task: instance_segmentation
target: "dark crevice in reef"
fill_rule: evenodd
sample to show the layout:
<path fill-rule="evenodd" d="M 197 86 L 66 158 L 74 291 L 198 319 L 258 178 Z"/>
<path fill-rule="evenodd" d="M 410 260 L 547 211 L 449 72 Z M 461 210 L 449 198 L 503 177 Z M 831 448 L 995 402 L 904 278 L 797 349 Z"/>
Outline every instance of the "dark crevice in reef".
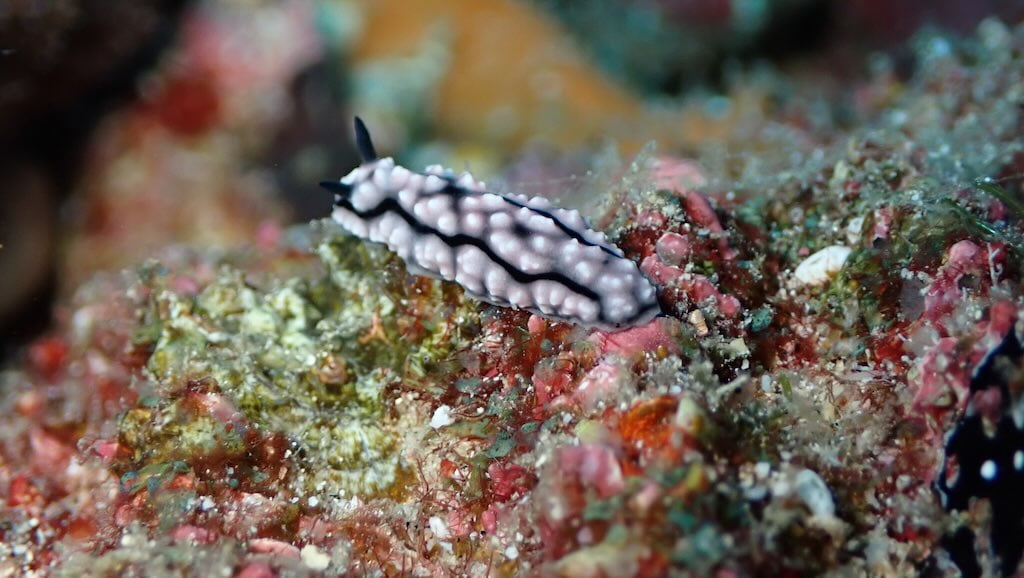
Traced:
<path fill-rule="evenodd" d="M 78 180 L 85 146 L 96 125 L 105 114 L 137 96 L 137 78 L 153 66 L 166 48 L 174 41 L 188 0 L 122 0 L 98 3 L 63 0 L 45 3 L 15 3 L 0 12 L 0 156 L 0 276 L 5 280 L 0 289 L 0 353 L 5 357 L 48 326 L 54 292 L 56 243 L 61 231 L 58 209 Z"/>

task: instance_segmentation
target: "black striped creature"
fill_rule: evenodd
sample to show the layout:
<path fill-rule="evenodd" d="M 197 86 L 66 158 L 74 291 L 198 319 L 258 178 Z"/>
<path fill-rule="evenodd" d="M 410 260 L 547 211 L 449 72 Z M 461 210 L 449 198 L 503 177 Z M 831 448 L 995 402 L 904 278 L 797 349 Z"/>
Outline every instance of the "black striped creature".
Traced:
<path fill-rule="evenodd" d="M 378 158 L 365 125 L 355 118 L 356 143 L 364 162 L 340 180 L 320 183 L 335 195 L 333 218 L 356 237 L 385 244 L 404 260 L 410 272 L 456 282 L 472 297 L 497 305 L 525 309 L 549 318 L 609 330 L 645 324 L 661 313 L 654 285 L 602 233 L 590 229 L 578 211 L 556 208 L 545 198 L 491 193 L 468 173 L 456 174 L 435 164 L 418 173 L 399 166 L 390 158 Z"/>

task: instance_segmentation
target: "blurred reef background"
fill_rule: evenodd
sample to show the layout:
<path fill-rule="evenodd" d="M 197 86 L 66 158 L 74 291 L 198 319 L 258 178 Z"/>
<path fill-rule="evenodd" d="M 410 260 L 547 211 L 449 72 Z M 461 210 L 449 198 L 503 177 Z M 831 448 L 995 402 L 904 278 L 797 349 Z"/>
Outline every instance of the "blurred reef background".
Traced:
<path fill-rule="evenodd" d="M 103 2 L 11 0 L 0 5 L 0 486 L 0 575 L 171 576 L 1013 576 L 1024 572 L 1024 291 L 1024 2 L 1017 0 L 592 0 L 164 0 Z M 668 316 L 620 333 L 590 331 L 467 299 L 458 286 L 410 275 L 394 254 L 351 238 L 329 220 L 330 198 L 315 187 L 359 164 L 350 133 L 355 113 L 370 125 L 378 150 L 412 169 L 437 162 L 486 180 L 496 192 L 539 194 L 581 211 L 655 281 Z"/>

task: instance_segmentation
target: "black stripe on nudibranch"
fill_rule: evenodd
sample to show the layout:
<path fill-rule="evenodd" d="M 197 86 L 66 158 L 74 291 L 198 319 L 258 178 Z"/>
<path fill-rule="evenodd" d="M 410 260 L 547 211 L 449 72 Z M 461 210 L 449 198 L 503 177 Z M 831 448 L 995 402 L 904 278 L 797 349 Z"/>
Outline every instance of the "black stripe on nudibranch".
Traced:
<path fill-rule="evenodd" d="M 420 174 L 395 165 L 391 158 L 377 159 L 365 124 L 355 119 L 356 144 L 366 161 L 339 181 L 320 183 L 335 195 L 334 219 L 356 236 L 387 245 L 404 259 L 410 271 L 460 283 L 469 295 L 496 304 L 524 308 L 544 316 L 595 327 L 612 328 L 646 323 L 661 312 L 654 285 L 600 233 L 589 229 L 578 212 L 552 207 L 545 199 L 493 194 L 466 173 L 456 178 L 452 171 L 433 165 Z"/>
<path fill-rule="evenodd" d="M 483 239 L 465 234 L 447 235 L 418 221 L 414 216 L 409 214 L 396 200 L 388 198 L 370 211 L 357 211 L 345 199 L 337 204 L 366 220 L 374 219 L 388 213 L 399 215 L 416 233 L 433 235 L 440 239 L 448 246 L 454 249 L 463 246 L 472 246 L 479 249 L 494 263 L 500 266 L 511 275 L 517 283 L 527 284 L 543 280 L 553 281 L 567 287 L 573 292 L 594 300 L 599 299 L 599 295 L 594 291 L 557 272 L 547 272 L 540 274 L 530 274 L 522 271 L 497 254 Z"/>
<path fill-rule="evenodd" d="M 621 258 L 621 255 L 608 247 L 601 244 L 592 242 L 586 239 L 577 231 L 566 224 L 552 213 L 544 209 L 534 207 L 504 195 L 497 195 L 502 197 L 506 202 L 519 208 L 524 208 L 549 220 L 565 234 L 575 239 L 582 244 L 588 246 L 595 246 L 617 258 Z M 454 197 L 468 195 L 495 194 L 497 193 L 485 193 L 474 191 L 467 191 L 450 182 L 451 183 L 442 191 Z"/>

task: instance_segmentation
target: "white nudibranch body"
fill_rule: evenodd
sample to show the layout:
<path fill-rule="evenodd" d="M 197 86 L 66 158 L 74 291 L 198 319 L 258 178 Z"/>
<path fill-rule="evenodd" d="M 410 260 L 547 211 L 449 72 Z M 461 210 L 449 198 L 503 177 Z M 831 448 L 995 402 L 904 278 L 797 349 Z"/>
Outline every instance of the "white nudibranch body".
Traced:
<path fill-rule="evenodd" d="M 354 236 L 385 244 L 404 260 L 410 272 L 456 282 L 472 297 L 497 305 L 522 308 L 549 318 L 607 330 L 645 324 L 661 313 L 654 286 L 627 257 L 601 233 L 590 229 L 578 211 L 556 208 L 545 198 L 493 194 L 467 172 L 459 175 L 435 165 L 418 174 L 398 165 L 390 158 L 377 159 L 364 125 L 356 118 L 356 137 L 364 162 L 339 181 L 321 184 L 336 194 L 332 217 Z"/>

